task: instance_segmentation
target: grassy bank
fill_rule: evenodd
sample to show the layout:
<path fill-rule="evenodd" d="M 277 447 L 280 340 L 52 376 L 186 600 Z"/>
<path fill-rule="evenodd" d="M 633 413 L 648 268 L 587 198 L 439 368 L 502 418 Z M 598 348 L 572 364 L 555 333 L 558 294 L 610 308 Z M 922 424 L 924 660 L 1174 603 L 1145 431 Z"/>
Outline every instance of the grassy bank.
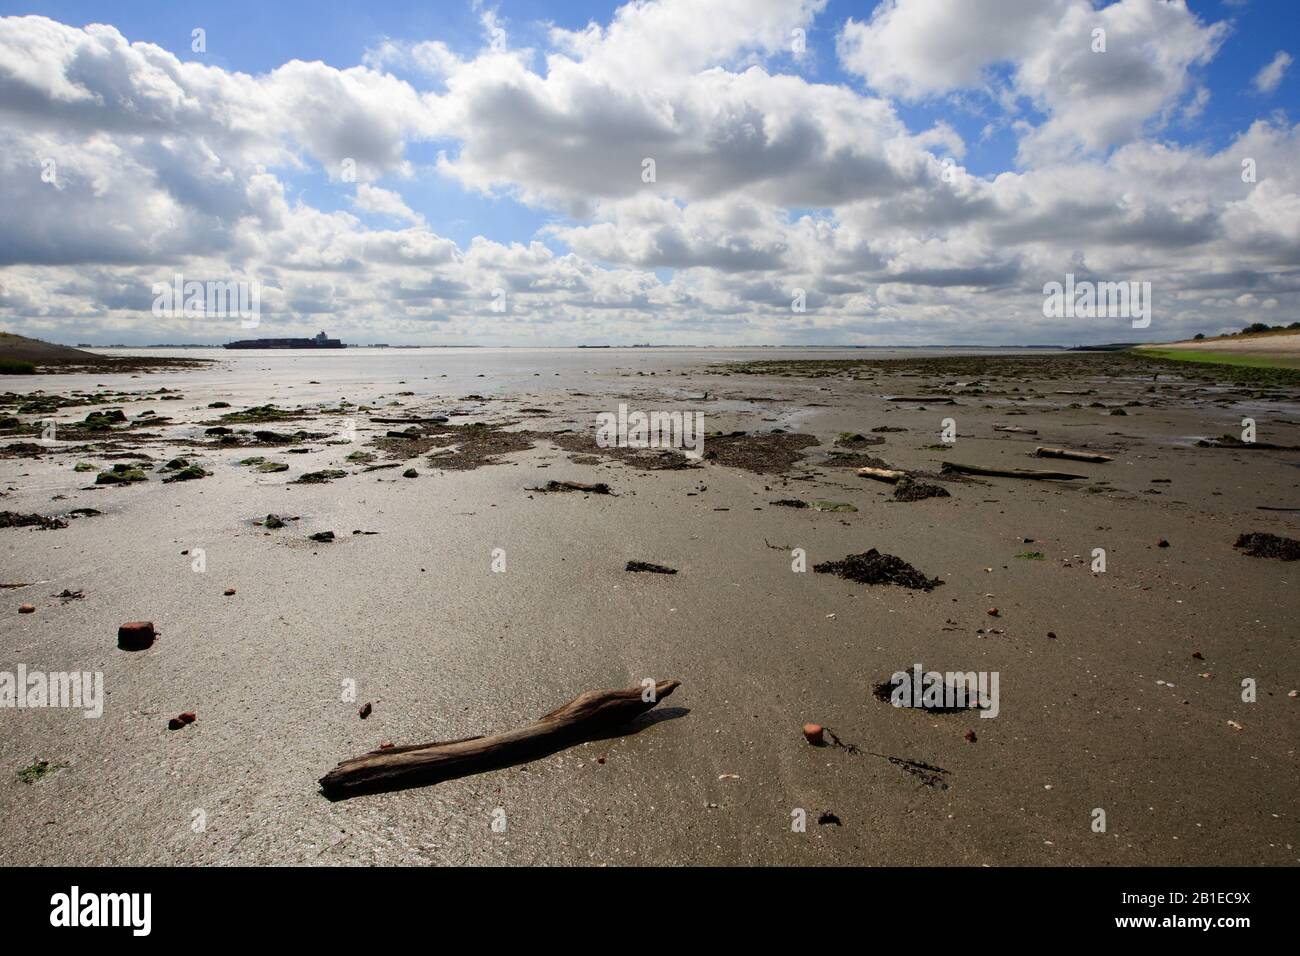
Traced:
<path fill-rule="evenodd" d="M 1248 353 L 1213 352 L 1198 350 L 1141 348 L 1128 350 L 1124 355 L 1154 366 L 1161 366 L 1184 375 L 1205 379 L 1218 379 L 1236 383 L 1257 385 L 1300 386 L 1300 363 L 1290 358 Z"/>
<path fill-rule="evenodd" d="M 1143 348 L 1137 351 L 1141 355 L 1157 357 L 1173 361 L 1185 361 L 1234 366 L 1279 369 L 1300 369 L 1300 359 L 1290 357 L 1255 353 L 1222 351 L 1203 349 L 1176 349 Z"/>

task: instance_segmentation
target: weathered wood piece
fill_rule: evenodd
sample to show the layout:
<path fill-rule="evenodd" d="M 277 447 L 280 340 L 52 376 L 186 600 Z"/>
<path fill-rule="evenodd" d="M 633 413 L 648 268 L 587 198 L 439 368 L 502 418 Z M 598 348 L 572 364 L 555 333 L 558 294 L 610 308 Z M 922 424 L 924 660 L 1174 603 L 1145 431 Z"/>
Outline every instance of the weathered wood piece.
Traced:
<path fill-rule="evenodd" d="M 1086 476 L 1060 472 L 1025 469 L 998 469 L 967 465 L 951 462 L 944 462 L 941 468 L 941 474 L 953 473 L 997 477 L 1038 480 L 1069 480 L 1086 479 Z"/>
<path fill-rule="evenodd" d="M 1113 461 L 1112 457 L 1106 455 L 1064 448 L 1058 448 L 1039 446 L 1035 451 L 1036 457 L 1065 459 L 1096 463 L 1104 463 Z"/>
<path fill-rule="evenodd" d="M 892 484 L 896 483 L 901 479 L 907 476 L 906 472 L 901 470 L 867 467 L 857 469 L 857 475 Z"/>
<path fill-rule="evenodd" d="M 342 762 L 318 781 L 323 793 L 333 800 L 369 793 L 425 785 L 532 760 L 624 725 L 670 695 L 681 682 L 669 679 L 656 683 L 652 700 L 642 699 L 650 688 L 638 686 L 621 690 L 595 690 L 587 692 L 522 728 L 490 736 L 381 749 Z"/>

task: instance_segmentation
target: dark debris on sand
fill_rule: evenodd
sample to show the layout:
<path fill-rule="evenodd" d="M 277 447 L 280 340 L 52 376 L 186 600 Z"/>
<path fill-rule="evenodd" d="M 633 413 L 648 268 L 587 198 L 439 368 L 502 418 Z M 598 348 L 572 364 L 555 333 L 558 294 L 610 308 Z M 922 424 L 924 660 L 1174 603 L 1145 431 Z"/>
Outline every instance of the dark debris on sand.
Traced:
<path fill-rule="evenodd" d="M 408 459 L 429 453 L 427 460 L 430 466 L 445 470 L 469 471 L 487 465 L 499 463 L 500 456 L 531 449 L 542 433 L 524 430 L 512 431 L 505 429 L 509 422 L 491 423 L 476 422 L 459 425 L 429 424 L 407 429 L 404 437 L 387 437 L 374 440 L 373 445 L 391 458 Z"/>
<path fill-rule="evenodd" d="M 923 482 L 915 479 L 910 476 L 905 476 L 894 485 L 893 501 L 912 502 L 937 497 L 950 497 L 950 493 L 944 488 L 940 486 Z"/>
<path fill-rule="evenodd" d="M 839 448 L 858 449 L 878 445 L 885 443 L 885 439 L 878 437 L 871 437 L 858 433 L 845 432 L 840 434 L 834 444 Z"/>
<path fill-rule="evenodd" d="M 605 482 L 589 483 L 550 480 L 544 486 L 530 488 L 526 490 L 542 493 L 567 492 L 578 492 L 603 495 L 613 495 L 612 488 Z"/>
<path fill-rule="evenodd" d="M 23 527 L 34 527 L 44 530 L 55 530 L 67 528 L 67 523 L 59 518 L 47 517 L 37 514 L 22 514 L 10 511 L 1 511 L 0 516 L 0 528 Z"/>
<path fill-rule="evenodd" d="M 866 584 L 892 584 L 913 590 L 929 591 L 945 582 L 937 578 L 929 578 L 908 563 L 895 556 L 881 553 L 874 548 L 864 553 L 850 555 L 841 560 L 814 565 L 814 572 L 833 574 L 849 580 Z"/>
<path fill-rule="evenodd" d="M 714 463 L 762 474 L 774 474 L 784 472 L 800 459 L 802 450 L 820 444 L 813 435 L 779 432 L 757 434 L 738 434 L 706 437 L 704 458 Z"/>
<path fill-rule="evenodd" d="M 629 560 L 626 565 L 626 570 L 630 572 L 643 572 L 674 575 L 678 573 L 676 569 L 652 563 L 635 560 Z"/>
<path fill-rule="evenodd" d="M 1240 534 L 1233 547 L 1243 549 L 1246 555 L 1254 557 L 1274 558 L 1286 561 L 1300 560 L 1300 541 L 1268 533 L 1255 532 Z"/>
<path fill-rule="evenodd" d="M 561 449 L 573 453 L 575 462 L 582 458 L 580 463 L 593 464 L 603 459 L 612 459 L 648 471 L 693 469 L 701 467 L 699 461 L 673 449 L 613 446 L 601 447 L 592 432 L 559 431 L 542 435 Z"/>

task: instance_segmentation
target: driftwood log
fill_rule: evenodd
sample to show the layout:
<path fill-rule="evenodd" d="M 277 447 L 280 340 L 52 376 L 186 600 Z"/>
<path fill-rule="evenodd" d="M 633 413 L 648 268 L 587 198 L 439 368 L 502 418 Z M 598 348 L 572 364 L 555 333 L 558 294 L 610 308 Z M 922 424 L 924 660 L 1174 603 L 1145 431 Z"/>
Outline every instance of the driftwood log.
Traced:
<path fill-rule="evenodd" d="M 1024 434 L 1033 435 L 1038 435 L 1038 430 L 1018 426 L 994 424 L 993 431 Z"/>
<path fill-rule="evenodd" d="M 322 790 L 332 800 L 363 794 L 430 784 L 535 759 L 625 725 L 669 695 L 680 685 L 675 679 L 656 683 L 653 700 L 642 700 L 647 689 L 639 686 L 621 690 L 595 690 L 586 692 L 523 728 L 490 736 L 381 749 L 342 762 L 318 781 Z"/>
<path fill-rule="evenodd" d="M 1112 457 L 1106 455 L 1063 448 L 1058 448 L 1038 446 L 1035 453 L 1038 458 L 1050 458 L 1065 459 L 1096 463 L 1104 463 L 1113 461 Z"/>
<path fill-rule="evenodd" d="M 953 473 L 986 476 L 1038 480 L 1067 480 L 1086 479 L 1087 476 L 1061 472 L 1025 469 L 998 469 L 967 465 L 951 462 L 945 462 L 940 469 L 943 474 Z"/>
<path fill-rule="evenodd" d="M 871 478 L 876 480 L 893 484 L 907 476 L 906 472 L 901 470 L 867 467 L 862 467 L 857 470 L 857 476 Z"/>
<path fill-rule="evenodd" d="M 889 402 L 925 403 L 930 404 L 957 404 L 955 400 L 950 396 L 938 395 L 933 396 L 894 396 L 884 399 Z"/>

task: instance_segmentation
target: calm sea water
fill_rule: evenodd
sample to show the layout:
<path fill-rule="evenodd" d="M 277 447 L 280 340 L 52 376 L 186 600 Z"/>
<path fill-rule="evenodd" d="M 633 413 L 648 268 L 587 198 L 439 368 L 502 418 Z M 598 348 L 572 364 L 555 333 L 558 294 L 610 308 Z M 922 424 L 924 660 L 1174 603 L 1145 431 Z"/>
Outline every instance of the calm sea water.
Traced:
<path fill-rule="evenodd" d="M 584 384 L 596 389 L 595 375 L 605 379 L 620 372 L 677 373 L 707 365 L 742 361 L 792 359 L 910 358 L 968 354 L 1015 354 L 1023 350 L 962 349 L 688 348 L 429 348 L 407 349 L 350 348 L 339 350 L 112 349 L 93 349 L 98 354 L 216 359 L 212 367 L 129 377 L 99 373 L 51 376 L 6 376 L 5 388 L 15 391 L 89 389 L 101 384 L 129 388 L 180 388 L 197 393 L 218 392 L 237 401 L 327 401 L 373 393 L 375 387 L 459 395 L 473 392 L 485 395 L 583 389 Z"/>

